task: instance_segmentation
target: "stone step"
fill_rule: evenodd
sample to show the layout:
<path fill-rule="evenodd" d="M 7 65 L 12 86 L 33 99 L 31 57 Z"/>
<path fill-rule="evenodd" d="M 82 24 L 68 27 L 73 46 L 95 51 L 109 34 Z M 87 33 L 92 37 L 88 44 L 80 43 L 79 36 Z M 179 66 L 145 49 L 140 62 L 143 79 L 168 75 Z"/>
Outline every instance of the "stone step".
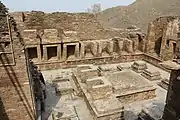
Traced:
<path fill-rule="evenodd" d="M 159 85 L 159 86 L 166 90 L 168 90 L 168 86 L 169 86 L 168 82 L 164 80 L 163 80 L 157 84 Z"/>

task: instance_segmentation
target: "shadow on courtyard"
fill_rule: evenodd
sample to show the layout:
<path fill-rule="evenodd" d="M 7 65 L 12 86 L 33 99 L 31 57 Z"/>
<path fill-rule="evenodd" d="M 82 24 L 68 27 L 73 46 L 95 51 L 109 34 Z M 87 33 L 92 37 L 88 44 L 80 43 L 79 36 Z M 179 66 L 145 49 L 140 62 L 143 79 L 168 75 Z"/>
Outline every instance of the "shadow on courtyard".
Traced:
<path fill-rule="evenodd" d="M 143 108 L 140 113 L 139 113 L 137 118 L 133 118 L 125 119 L 126 120 L 155 120 L 153 119 L 159 120 L 161 119 L 163 114 L 164 108 L 164 104 L 162 103 L 152 103 L 152 106 L 149 106 L 148 109 L 148 114 L 147 112 L 143 112 L 144 110 Z M 131 112 L 127 111 L 132 114 L 134 113 L 130 111 Z M 152 117 L 153 115 L 153 118 Z"/>
<path fill-rule="evenodd" d="M 57 108 L 56 107 L 61 97 L 61 95 L 56 95 L 55 88 L 52 83 L 49 83 L 46 79 L 46 95 L 47 97 L 45 101 L 45 112 L 42 113 L 42 120 L 49 120 L 47 119 L 52 118 L 52 116 L 53 108 Z"/>
<path fill-rule="evenodd" d="M 3 120 L 9 120 L 8 116 L 5 110 L 1 97 L 0 98 L 0 119 Z"/>

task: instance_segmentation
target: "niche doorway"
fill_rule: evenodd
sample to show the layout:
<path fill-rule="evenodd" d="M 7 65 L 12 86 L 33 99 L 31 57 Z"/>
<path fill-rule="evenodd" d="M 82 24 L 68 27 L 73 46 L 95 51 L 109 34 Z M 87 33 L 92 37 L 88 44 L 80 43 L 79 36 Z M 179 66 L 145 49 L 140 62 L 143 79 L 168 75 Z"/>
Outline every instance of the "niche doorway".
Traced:
<path fill-rule="evenodd" d="M 67 59 L 75 59 L 76 55 L 75 57 L 75 51 L 76 45 L 67 45 Z"/>
<path fill-rule="evenodd" d="M 35 62 L 38 60 L 37 47 L 33 47 L 31 48 L 27 48 L 28 54 L 29 59 L 30 59 Z"/>
<path fill-rule="evenodd" d="M 155 47 L 154 50 L 157 55 L 160 56 L 161 48 L 162 41 L 162 37 L 160 37 L 160 39 L 159 37 L 155 43 Z"/>
<path fill-rule="evenodd" d="M 57 46 L 53 46 L 51 47 L 47 47 L 47 54 L 48 60 L 57 60 L 58 59 L 57 56 Z"/>

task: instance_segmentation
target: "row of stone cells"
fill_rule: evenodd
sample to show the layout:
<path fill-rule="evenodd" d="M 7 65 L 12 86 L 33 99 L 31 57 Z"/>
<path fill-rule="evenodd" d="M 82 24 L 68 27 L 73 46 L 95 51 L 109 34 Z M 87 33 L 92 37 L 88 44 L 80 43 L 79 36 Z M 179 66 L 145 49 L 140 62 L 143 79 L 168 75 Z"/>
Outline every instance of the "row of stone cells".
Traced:
<path fill-rule="evenodd" d="M 40 56 L 40 59 L 44 59 L 44 55 L 42 45 L 40 48 L 40 53 L 39 53 L 38 52 L 37 47 L 35 47 L 27 48 L 29 60 L 30 59 L 34 61 L 38 61 L 39 56 Z M 51 47 L 46 47 L 47 51 L 47 60 L 57 60 L 57 54 L 58 56 L 57 50 L 57 46 L 53 46 Z M 41 55 L 37 55 L 39 54 L 40 54 Z"/>
<path fill-rule="evenodd" d="M 145 42 L 143 41 L 135 41 L 127 39 L 114 39 L 111 41 L 88 41 L 82 42 L 81 47 L 82 51 L 81 55 L 84 57 L 106 56 L 110 56 L 115 54 L 116 56 L 117 54 L 120 55 L 124 50 L 124 52 L 133 53 L 137 52 L 139 51 L 144 52 L 145 46 Z"/>
<path fill-rule="evenodd" d="M 168 39 L 164 42 L 166 43 L 165 46 L 162 46 L 162 37 L 159 37 L 155 42 L 154 50 L 157 56 L 160 56 L 161 52 L 162 52 L 162 53 L 167 51 L 168 49 L 170 53 L 171 52 L 173 56 L 175 54 L 176 50 L 176 41 L 169 39 Z M 160 51 L 163 49 L 165 51 Z M 165 49 L 161 48 L 164 47 L 165 47 Z"/>
<path fill-rule="evenodd" d="M 63 51 L 63 47 L 61 47 L 61 53 L 58 53 L 58 49 L 60 49 L 56 46 L 51 46 L 53 47 L 46 47 L 47 53 L 47 60 L 58 60 L 58 54 L 62 55 L 61 57 L 63 57 Z M 28 52 L 28 55 L 29 59 L 33 60 L 34 61 L 38 61 L 39 55 L 37 54 L 41 54 L 41 59 L 45 59 L 44 56 L 43 48 L 42 47 L 40 53 L 38 53 L 37 48 L 38 47 L 30 47 L 32 48 L 27 48 Z M 76 58 L 75 51 L 75 47 L 77 46 L 73 45 L 68 45 L 67 48 L 67 52 L 66 59 L 71 58 Z"/>
<path fill-rule="evenodd" d="M 85 58 L 102 57 L 106 57 L 116 55 L 121 55 L 122 51 L 127 51 L 125 52 L 132 53 L 138 51 L 138 50 L 139 49 L 135 50 L 135 46 L 131 40 L 123 40 L 125 41 L 120 40 L 120 41 L 103 40 L 101 41 L 85 41 L 80 43 L 68 44 L 61 44 L 61 47 L 59 47 L 59 44 L 52 46 L 44 46 L 40 45 L 40 51 L 37 50 L 37 47 L 28 48 L 28 52 L 29 58 L 36 61 L 39 57 L 42 60 L 58 60 L 62 58 L 65 60 L 70 59 L 75 59 L 80 57 L 81 59 Z M 45 50 L 46 52 L 43 51 Z"/>

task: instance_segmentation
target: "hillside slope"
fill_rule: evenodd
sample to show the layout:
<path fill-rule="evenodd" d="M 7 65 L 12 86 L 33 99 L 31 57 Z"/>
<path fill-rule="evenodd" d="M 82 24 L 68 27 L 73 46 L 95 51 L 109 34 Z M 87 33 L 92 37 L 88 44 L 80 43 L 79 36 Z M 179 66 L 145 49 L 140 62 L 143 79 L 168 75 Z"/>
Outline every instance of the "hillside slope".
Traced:
<path fill-rule="evenodd" d="M 98 18 L 105 27 L 124 28 L 126 28 L 132 25 L 135 25 L 145 31 L 147 30 L 148 23 L 157 18 L 157 17 L 164 16 L 176 15 L 180 15 L 180 0 L 135 0 L 137 1 L 128 6 L 120 6 L 108 9 L 102 12 L 98 15 Z"/>

